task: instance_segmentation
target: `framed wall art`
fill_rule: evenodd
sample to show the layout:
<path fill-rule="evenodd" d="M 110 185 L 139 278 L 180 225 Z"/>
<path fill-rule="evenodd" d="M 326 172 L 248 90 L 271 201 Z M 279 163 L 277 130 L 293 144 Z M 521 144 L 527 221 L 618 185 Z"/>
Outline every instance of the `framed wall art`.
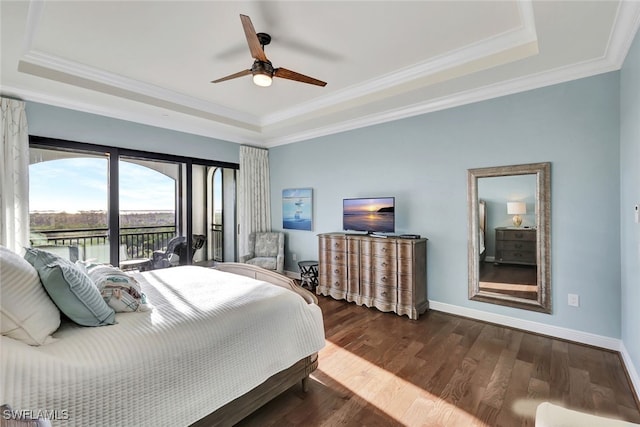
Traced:
<path fill-rule="evenodd" d="M 301 188 L 299 189 L 284 189 L 282 193 L 282 201 L 283 229 L 289 229 L 312 231 L 313 196 L 313 192 L 312 188 Z"/>

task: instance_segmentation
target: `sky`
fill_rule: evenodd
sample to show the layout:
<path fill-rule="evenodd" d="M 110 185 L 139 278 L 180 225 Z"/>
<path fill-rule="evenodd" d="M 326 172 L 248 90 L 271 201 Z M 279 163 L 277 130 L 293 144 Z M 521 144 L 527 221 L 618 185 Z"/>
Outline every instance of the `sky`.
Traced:
<path fill-rule="evenodd" d="M 30 211 L 56 211 L 75 212 L 83 210 L 107 210 L 107 173 L 107 159 L 82 157 L 54 160 L 31 164 L 29 172 Z M 119 165 L 120 181 L 120 210 L 175 210 L 175 184 L 172 178 L 143 166 L 131 163 L 120 161 Z"/>

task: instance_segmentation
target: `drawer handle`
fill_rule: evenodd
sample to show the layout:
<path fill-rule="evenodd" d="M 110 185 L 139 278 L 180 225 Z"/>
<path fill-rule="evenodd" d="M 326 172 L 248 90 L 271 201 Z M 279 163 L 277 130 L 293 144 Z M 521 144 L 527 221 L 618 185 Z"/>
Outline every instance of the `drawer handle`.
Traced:
<path fill-rule="evenodd" d="M 334 286 L 332 287 L 338 288 L 340 287 L 340 283 L 338 282 L 334 282 Z"/>
<path fill-rule="evenodd" d="M 339 273 L 339 269 L 335 269 L 334 272 L 334 273 L 338 274 L 336 273 Z"/>
<path fill-rule="evenodd" d="M 339 254 L 338 256 L 337 254 L 334 258 L 334 260 L 339 260 L 340 258 Z"/>
<path fill-rule="evenodd" d="M 382 267 L 386 267 L 387 263 L 386 265 L 386 262 L 382 262 L 381 265 Z"/>
<path fill-rule="evenodd" d="M 515 248 L 520 249 L 524 246 L 521 244 L 515 244 L 515 246 L 514 244 Z"/>
<path fill-rule="evenodd" d="M 520 233 L 516 233 L 515 236 L 517 238 L 523 238 L 524 236 L 524 234 Z"/>
<path fill-rule="evenodd" d="M 386 296 L 387 294 L 386 290 L 385 292 L 384 290 L 381 294 L 382 296 Z"/>
<path fill-rule="evenodd" d="M 385 248 L 384 246 L 382 249 L 383 252 L 386 252 L 387 250 L 386 246 Z"/>
<path fill-rule="evenodd" d="M 381 279 L 381 281 L 386 282 L 387 280 L 386 276 L 383 276 Z"/>

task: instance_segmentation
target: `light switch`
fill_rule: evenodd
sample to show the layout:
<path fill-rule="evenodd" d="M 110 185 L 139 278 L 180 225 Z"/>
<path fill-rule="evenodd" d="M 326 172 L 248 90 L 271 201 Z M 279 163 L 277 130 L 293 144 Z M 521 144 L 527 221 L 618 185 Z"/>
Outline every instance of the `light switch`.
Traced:
<path fill-rule="evenodd" d="M 634 208 L 635 222 L 636 223 L 640 223 L 640 211 L 639 206 L 637 203 Z"/>

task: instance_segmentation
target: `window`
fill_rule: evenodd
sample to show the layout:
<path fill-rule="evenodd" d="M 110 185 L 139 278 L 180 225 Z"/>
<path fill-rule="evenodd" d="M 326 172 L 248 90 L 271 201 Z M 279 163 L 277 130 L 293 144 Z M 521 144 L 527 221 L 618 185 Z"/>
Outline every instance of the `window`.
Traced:
<path fill-rule="evenodd" d="M 218 172 L 220 177 L 226 173 L 235 177 L 236 164 L 232 164 L 85 144 L 37 137 L 30 137 L 30 206 L 31 244 L 35 247 L 45 247 L 70 259 L 93 260 L 117 265 L 123 260 L 153 259 L 154 252 L 165 251 L 172 238 L 179 238 L 191 243 L 191 248 L 186 244 L 172 262 L 186 264 L 195 261 L 206 263 L 222 259 L 222 252 L 216 249 L 218 234 L 234 236 L 235 220 L 229 221 L 229 230 L 216 230 L 212 224 L 215 215 L 211 209 L 221 208 L 221 200 L 209 199 L 208 193 L 214 190 L 222 195 L 222 178 L 207 180 Z M 227 191 L 235 195 L 235 178 L 228 181 Z M 232 237 L 233 249 L 236 241 Z"/>

